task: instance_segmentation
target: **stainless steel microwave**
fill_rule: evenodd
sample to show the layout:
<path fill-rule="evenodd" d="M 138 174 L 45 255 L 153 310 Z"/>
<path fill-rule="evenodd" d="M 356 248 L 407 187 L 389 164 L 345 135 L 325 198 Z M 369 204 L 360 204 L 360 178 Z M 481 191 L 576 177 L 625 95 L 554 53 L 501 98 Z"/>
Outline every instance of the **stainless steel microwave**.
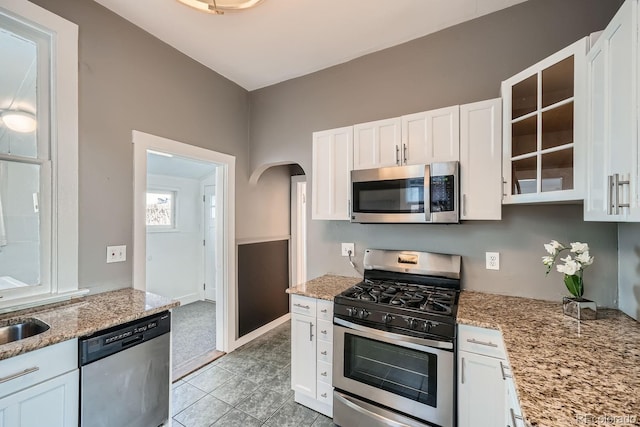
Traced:
<path fill-rule="evenodd" d="M 361 170 L 351 171 L 351 222 L 362 223 L 459 223 L 459 162 L 453 161 L 419 165 L 389 167 Z"/>

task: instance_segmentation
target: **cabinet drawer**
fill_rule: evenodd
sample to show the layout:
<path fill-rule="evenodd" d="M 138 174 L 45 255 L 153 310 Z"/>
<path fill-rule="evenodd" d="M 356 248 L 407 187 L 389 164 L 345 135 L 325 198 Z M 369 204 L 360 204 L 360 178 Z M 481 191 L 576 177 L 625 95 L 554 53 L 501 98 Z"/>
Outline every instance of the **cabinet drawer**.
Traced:
<path fill-rule="evenodd" d="M 318 339 L 324 341 L 333 342 L 333 323 L 325 320 L 318 320 Z"/>
<path fill-rule="evenodd" d="M 333 302 L 325 300 L 317 300 L 317 318 L 322 320 L 333 321 Z"/>
<path fill-rule="evenodd" d="M 0 385 L 0 398 L 78 368 L 78 348 L 77 339 L 72 339 L 64 342 L 46 347 L 1 361 L 0 362 L 0 381 L 4 380 Z"/>
<path fill-rule="evenodd" d="M 332 406 L 333 400 L 333 387 L 329 384 L 321 382 L 318 382 L 317 387 L 317 400 L 328 405 Z"/>
<path fill-rule="evenodd" d="M 291 300 L 291 312 L 301 314 L 312 317 L 316 317 L 316 299 L 302 296 L 298 295 L 292 295 Z"/>
<path fill-rule="evenodd" d="M 458 349 L 483 355 L 497 358 L 506 359 L 506 353 L 500 331 L 492 329 L 488 329 L 465 325 L 458 325 Z"/>
<path fill-rule="evenodd" d="M 322 382 L 331 385 L 332 381 L 332 364 L 318 361 L 317 364 L 317 373 L 318 371 L 317 378 L 319 383 Z"/>
<path fill-rule="evenodd" d="M 321 340 L 317 340 L 317 360 L 328 363 L 332 363 L 332 357 L 333 353 L 332 349 L 333 345 L 331 342 Z"/>

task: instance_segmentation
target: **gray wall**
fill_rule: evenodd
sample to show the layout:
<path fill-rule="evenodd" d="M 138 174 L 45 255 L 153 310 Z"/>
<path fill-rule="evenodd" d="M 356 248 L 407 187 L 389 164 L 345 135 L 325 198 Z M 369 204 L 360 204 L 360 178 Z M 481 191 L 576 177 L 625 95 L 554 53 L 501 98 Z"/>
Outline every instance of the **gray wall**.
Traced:
<path fill-rule="evenodd" d="M 81 0 L 31 1 L 79 25 L 79 105 L 80 109 L 79 138 L 79 218 L 79 282 L 81 287 L 90 287 L 93 292 L 132 286 L 133 178 L 133 149 L 130 132 L 134 129 L 236 156 L 237 160 L 236 184 L 238 197 L 236 205 L 242 207 L 252 204 L 245 202 L 248 185 L 248 142 L 249 96 L 247 91 L 179 52 L 93 1 Z M 259 237 L 287 234 L 289 217 L 269 215 L 268 223 L 256 212 L 252 217 L 238 216 L 236 224 L 239 236 L 248 237 L 245 229 Z M 105 264 L 106 245 L 127 244 L 128 258 L 125 263 Z M 264 185 L 262 181 L 252 190 L 268 201 L 272 191 L 281 192 L 279 187 Z M 274 171 L 271 175 L 278 176 L 282 172 Z"/>
<path fill-rule="evenodd" d="M 311 132 L 496 97 L 501 81 L 591 32 L 603 29 L 621 4 L 622 0 L 530 0 L 524 3 L 395 47 L 379 52 L 312 74 L 252 92 L 250 98 L 251 106 L 250 137 L 252 171 L 268 164 L 289 161 L 299 163 L 310 176 L 311 169 Z M 452 226 L 414 225 L 359 225 L 340 222 L 308 221 L 308 275 L 314 277 L 328 272 L 354 274 L 343 257 L 338 256 L 340 241 L 355 241 L 358 261 L 365 247 L 413 249 L 457 253 L 464 255 L 464 288 L 558 300 L 565 292 L 560 274 L 546 278 L 539 258 L 545 253 L 541 244 L 553 238 L 566 241 L 588 241 L 598 260 L 586 275 L 587 296 L 606 306 L 615 306 L 617 291 L 617 225 L 582 222 L 581 206 L 519 206 L 504 208 L 504 220 L 500 222 L 473 222 Z M 499 251 L 502 255 L 500 272 L 484 270 L 484 251 Z"/>
<path fill-rule="evenodd" d="M 640 320 L 640 224 L 619 224 L 619 274 L 618 280 L 619 296 L 619 305 L 620 309 L 637 320 Z"/>

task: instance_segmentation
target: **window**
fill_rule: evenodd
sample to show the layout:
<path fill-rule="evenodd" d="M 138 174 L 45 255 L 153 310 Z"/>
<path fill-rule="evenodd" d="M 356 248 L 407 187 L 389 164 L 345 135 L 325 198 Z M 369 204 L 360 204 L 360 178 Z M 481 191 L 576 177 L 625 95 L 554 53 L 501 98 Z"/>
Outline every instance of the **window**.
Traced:
<path fill-rule="evenodd" d="M 78 215 L 77 211 L 78 167 L 77 46 L 78 26 L 26 0 L 16 0 L 0 7 L 0 55 L 3 65 L 0 69 L 0 299 L 0 308 L 31 304 L 68 296 L 78 290 Z"/>
<path fill-rule="evenodd" d="M 146 193 L 146 224 L 149 231 L 172 230 L 176 230 L 176 205 L 177 191 L 151 190 Z"/>

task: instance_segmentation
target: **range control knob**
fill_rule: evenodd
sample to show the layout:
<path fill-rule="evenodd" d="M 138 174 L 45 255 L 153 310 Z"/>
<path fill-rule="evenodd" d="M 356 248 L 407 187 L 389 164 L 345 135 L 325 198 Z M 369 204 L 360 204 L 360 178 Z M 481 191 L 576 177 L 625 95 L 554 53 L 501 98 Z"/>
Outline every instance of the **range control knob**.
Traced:
<path fill-rule="evenodd" d="M 395 317 L 390 314 L 387 313 L 382 316 L 383 323 L 384 322 L 386 324 L 391 323 L 391 322 L 394 318 Z"/>
<path fill-rule="evenodd" d="M 418 323 L 416 319 L 412 318 L 407 318 L 406 321 L 409 328 L 414 329 L 417 327 Z"/>
<path fill-rule="evenodd" d="M 364 309 L 362 309 L 358 311 L 357 316 L 358 318 L 363 319 L 364 319 L 369 316 L 370 313 Z"/>
<path fill-rule="evenodd" d="M 428 322 L 423 322 L 422 326 L 422 330 L 425 332 L 429 332 L 433 326 L 433 324 L 431 322 L 427 321 Z"/>
<path fill-rule="evenodd" d="M 349 307 L 346 309 L 348 316 L 353 317 L 356 315 L 357 311 L 357 309 Z"/>

